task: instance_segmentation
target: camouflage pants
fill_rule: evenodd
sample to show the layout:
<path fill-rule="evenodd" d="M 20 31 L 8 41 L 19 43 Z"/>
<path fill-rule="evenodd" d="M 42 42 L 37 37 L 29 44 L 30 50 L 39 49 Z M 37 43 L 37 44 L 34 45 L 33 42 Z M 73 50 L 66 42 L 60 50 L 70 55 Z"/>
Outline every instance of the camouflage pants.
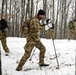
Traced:
<path fill-rule="evenodd" d="M 28 58 L 29 58 L 33 48 L 34 48 L 34 46 L 40 50 L 39 59 L 39 64 L 45 63 L 44 62 L 44 58 L 45 52 L 46 50 L 44 46 L 41 42 L 42 41 L 38 40 L 28 37 L 27 40 L 27 42 L 24 48 L 25 50 L 25 52 L 21 59 L 17 68 L 18 69 L 22 69 L 22 67 L 25 63 Z"/>
<path fill-rule="evenodd" d="M 75 37 L 76 40 L 76 30 L 72 29 L 69 31 L 68 41 L 69 40 L 73 37 Z"/>
<path fill-rule="evenodd" d="M 3 48 L 6 53 L 9 53 L 9 48 L 7 46 L 6 42 L 6 38 L 2 39 L 1 40 L 1 41 Z"/>
<path fill-rule="evenodd" d="M 0 38 L 3 48 L 6 53 L 9 53 L 9 48 L 7 46 L 6 42 L 6 38 L 5 34 L 1 31 L 0 32 Z"/>
<path fill-rule="evenodd" d="M 55 29 L 49 29 L 47 32 L 47 36 L 46 34 L 47 39 L 51 39 L 49 38 L 55 39 L 54 30 Z"/>

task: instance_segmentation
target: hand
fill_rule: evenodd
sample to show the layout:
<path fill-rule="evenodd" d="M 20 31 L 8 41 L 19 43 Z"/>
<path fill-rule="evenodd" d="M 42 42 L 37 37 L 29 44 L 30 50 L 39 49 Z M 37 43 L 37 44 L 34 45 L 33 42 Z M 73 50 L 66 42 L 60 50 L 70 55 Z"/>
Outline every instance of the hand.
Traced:
<path fill-rule="evenodd" d="M 52 22 L 52 27 L 50 27 L 50 29 L 54 29 L 54 24 Z"/>
<path fill-rule="evenodd" d="M 54 24 L 52 23 L 47 24 L 49 25 L 45 25 L 45 30 L 52 29 L 54 29 Z"/>
<path fill-rule="evenodd" d="M 44 20 L 43 24 L 46 25 L 48 25 L 50 23 L 50 19 L 45 19 L 47 20 Z"/>
<path fill-rule="evenodd" d="M 46 22 L 47 24 L 51 23 L 49 18 L 48 20 L 47 18 Z"/>
<path fill-rule="evenodd" d="M 54 29 L 54 24 L 53 23 L 49 23 L 48 26 L 50 29 Z"/>

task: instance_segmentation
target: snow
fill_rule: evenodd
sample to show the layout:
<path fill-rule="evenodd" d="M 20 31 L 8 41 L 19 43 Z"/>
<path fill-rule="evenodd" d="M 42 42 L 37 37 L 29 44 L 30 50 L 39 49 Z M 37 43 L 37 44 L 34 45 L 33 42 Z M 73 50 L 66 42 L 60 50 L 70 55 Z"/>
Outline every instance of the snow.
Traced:
<path fill-rule="evenodd" d="M 4 52 L 1 44 L 1 54 L 2 58 L 1 56 L 2 62 L 2 75 L 75 75 L 75 58 L 76 44 L 76 40 L 72 40 L 68 41 L 67 39 L 61 40 L 57 40 L 57 38 L 54 42 L 55 45 L 58 58 L 60 69 L 56 69 L 57 65 L 56 58 L 54 58 L 55 56 L 55 52 L 53 46 L 52 40 L 50 39 L 45 39 L 41 38 L 42 43 L 45 45 L 46 49 L 45 59 L 45 63 L 51 64 L 50 65 L 49 67 L 45 67 L 44 69 L 44 67 L 40 69 L 39 65 L 38 67 L 39 55 L 39 51 L 36 47 L 36 49 L 33 56 L 31 61 L 28 59 L 26 63 L 23 67 L 22 71 L 19 71 L 19 72 L 15 70 L 19 62 L 25 51 L 24 52 L 24 48 L 23 48 L 26 42 L 26 38 L 20 38 L 12 37 L 8 37 L 7 40 L 7 44 L 10 50 L 10 52 L 9 56 L 5 56 L 5 52 Z M 33 69 L 31 70 L 26 70 L 28 69 Z M 34 48 L 33 51 L 35 48 L 34 46 Z"/>

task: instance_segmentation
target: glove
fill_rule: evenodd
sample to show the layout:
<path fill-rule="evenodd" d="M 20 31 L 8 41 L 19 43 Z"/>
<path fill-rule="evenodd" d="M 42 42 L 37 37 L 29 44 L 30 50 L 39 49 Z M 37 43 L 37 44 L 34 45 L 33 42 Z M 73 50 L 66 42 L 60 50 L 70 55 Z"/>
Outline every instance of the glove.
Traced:
<path fill-rule="evenodd" d="M 50 22 L 47 26 L 51 29 L 55 28 L 53 27 L 55 26 L 51 23 Z"/>
<path fill-rule="evenodd" d="M 55 24 L 51 23 L 47 25 L 45 25 L 45 30 L 52 29 L 54 29 L 54 25 Z"/>
<path fill-rule="evenodd" d="M 54 24 L 52 22 L 52 27 L 50 27 L 50 29 L 54 29 Z"/>
<path fill-rule="evenodd" d="M 47 19 L 43 21 L 43 23 L 45 26 L 45 30 L 51 29 L 49 28 L 50 24 L 50 19 Z"/>
<path fill-rule="evenodd" d="M 48 30 L 49 28 L 46 24 L 45 26 L 45 30 Z"/>
<path fill-rule="evenodd" d="M 48 25 L 50 23 L 50 19 L 46 19 L 48 20 L 44 20 L 43 24 L 46 25 Z"/>
<path fill-rule="evenodd" d="M 46 22 L 46 24 L 49 24 L 50 23 L 50 19 L 47 19 Z"/>

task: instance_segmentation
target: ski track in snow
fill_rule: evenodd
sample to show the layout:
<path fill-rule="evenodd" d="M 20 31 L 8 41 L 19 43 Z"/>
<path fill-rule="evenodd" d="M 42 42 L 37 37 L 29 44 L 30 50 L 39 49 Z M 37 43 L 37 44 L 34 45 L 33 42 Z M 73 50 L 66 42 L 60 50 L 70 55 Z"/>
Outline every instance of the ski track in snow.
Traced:
<path fill-rule="evenodd" d="M 28 59 L 26 63 L 23 67 L 22 71 L 19 71 L 19 72 L 15 70 L 19 62 L 25 51 L 24 52 L 24 48 L 23 48 L 26 42 L 26 38 L 17 38 L 15 37 L 11 38 L 13 37 L 8 37 L 7 39 L 7 43 L 10 50 L 10 52 L 9 56 L 5 56 L 5 51 L 4 53 L 3 49 L 1 45 L 1 54 L 2 58 L 1 56 L 2 62 L 2 75 L 32 75 L 30 74 L 35 75 L 75 75 L 75 58 L 76 44 L 76 40 L 72 40 L 68 41 L 67 39 L 61 40 L 56 40 L 54 41 L 55 45 L 58 58 L 60 69 L 56 69 L 57 65 L 55 54 L 52 41 L 51 39 L 41 39 L 42 43 L 45 45 L 46 49 L 45 59 L 45 63 L 51 64 L 50 65 L 50 66 L 43 68 L 45 67 L 40 68 L 38 65 L 39 57 L 39 51 L 36 47 L 36 49 L 31 61 Z"/>

